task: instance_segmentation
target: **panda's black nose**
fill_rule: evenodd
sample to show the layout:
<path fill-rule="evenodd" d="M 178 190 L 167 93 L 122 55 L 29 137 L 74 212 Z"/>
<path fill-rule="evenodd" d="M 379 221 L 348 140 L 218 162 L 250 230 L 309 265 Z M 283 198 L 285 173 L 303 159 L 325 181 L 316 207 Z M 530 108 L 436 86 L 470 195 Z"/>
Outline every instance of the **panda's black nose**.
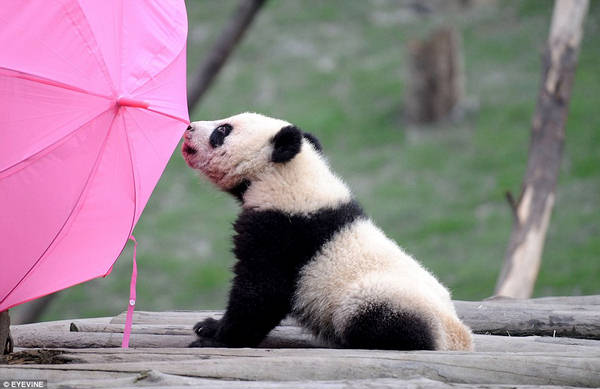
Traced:
<path fill-rule="evenodd" d="M 193 132 L 194 130 L 194 128 L 190 125 L 189 125 L 186 130 L 186 131 Z"/>

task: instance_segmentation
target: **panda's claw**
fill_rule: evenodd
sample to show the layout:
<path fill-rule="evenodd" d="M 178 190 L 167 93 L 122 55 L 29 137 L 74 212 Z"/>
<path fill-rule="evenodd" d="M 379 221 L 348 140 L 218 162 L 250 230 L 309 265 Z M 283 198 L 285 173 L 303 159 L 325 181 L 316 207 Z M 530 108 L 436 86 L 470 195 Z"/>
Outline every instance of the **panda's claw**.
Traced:
<path fill-rule="evenodd" d="M 213 338 L 216 334 L 219 325 L 219 321 L 213 318 L 208 318 L 195 324 L 193 328 L 194 332 L 200 337 L 207 338 Z"/>

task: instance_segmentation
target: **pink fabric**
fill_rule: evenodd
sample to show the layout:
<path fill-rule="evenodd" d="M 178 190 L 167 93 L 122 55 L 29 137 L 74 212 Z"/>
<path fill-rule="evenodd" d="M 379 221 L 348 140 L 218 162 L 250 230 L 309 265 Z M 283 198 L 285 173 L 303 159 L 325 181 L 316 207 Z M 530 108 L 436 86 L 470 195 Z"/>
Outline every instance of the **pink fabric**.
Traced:
<path fill-rule="evenodd" d="M 131 279 L 130 284 L 130 294 L 126 317 L 122 342 L 122 348 L 128 348 L 131 331 L 133 317 L 133 313 L 135 308 L 136 298 L 137 265 L 136 261 L 137 241 L 133 235 L 129 238 L 134 242 L 133 257 L 133 266 Z"/>
<path fill-rule="evenodd" d="M 171 0 L 162 2 L 115 0 L 92 1 L 62 0 L 5 1 L 0 8 L 0 165 L 0 311 L 24 302 L 109 273 L 114 262 L 125 245 L 189 120 L 186 101 L 185 50 L 187 19 L 184 2 Z"/>

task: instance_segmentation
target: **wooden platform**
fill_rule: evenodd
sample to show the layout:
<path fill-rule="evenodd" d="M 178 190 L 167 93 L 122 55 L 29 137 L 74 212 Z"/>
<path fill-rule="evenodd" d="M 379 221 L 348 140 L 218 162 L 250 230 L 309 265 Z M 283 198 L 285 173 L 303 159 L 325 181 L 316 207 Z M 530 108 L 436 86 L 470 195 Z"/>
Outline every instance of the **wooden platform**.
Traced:
<path fill-rule="evenodd" d="M 459 315 L 476 332 L 475 339 L 476 352 L 413 352 L 337 349 L 325 348 L 288 318 L 273 331 L 258 349 L 185 348 L 194 338 L 191 328 L 194 323 L 208 316 L 218 317 L 222 312 L 135 312 L 130 349 L 120 349 L 125 314 L 112 317 L 48 322 L 11 327 L 16 347 L 15 352 L 0 361 L 0 379 L 47 379 L 50 387 L 73 388 L 130 388 L 148 386 L 162 387 L 251 388 L 478 388 L 528 386 L 543 387 L 600 387 L 600 296 L 585 296 L 523 300 L 502 300 L 479 302 L 456 302 Z"/>

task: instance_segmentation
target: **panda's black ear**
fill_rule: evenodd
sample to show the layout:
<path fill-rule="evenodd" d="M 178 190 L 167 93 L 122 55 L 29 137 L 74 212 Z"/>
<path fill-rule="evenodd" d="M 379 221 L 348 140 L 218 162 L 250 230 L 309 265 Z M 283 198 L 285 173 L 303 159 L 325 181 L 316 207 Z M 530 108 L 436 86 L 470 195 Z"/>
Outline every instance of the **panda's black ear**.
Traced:
<path fill-rule="evenodd" d="M 304 131 L 303 135 L 305 139 L 311 143 L 316 150 L 320 152 L 322 151 L 322 147 L 318 139 L 313 135 L 309 133 L 305 132 Z"/>
<path fill-rule="evenodd" d="M 302 141 L 302 132 L 296 127 L 292 125 L 282 127 L 272 140 L 273 146 L 273 150 L 271 158 L 272 161 L 278 163 L 282 163 L 290 161 L 294 156 L 300 152 Z"/>

